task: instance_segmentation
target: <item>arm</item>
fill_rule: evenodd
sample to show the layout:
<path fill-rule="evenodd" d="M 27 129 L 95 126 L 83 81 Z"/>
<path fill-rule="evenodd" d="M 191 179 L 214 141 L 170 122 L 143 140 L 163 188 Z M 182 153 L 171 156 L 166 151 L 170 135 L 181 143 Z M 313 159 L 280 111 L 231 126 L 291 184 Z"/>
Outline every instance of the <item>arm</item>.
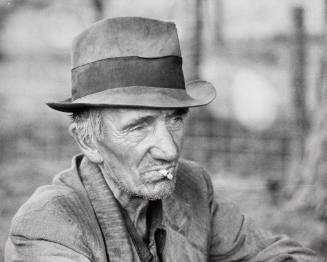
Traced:
<path fill-rule="evenodd" d="M 85 256 L 78 252 L 62 245 L 52 242 L 40 239 L 36 240 L 29 239 L 21 236 L 10 236 L 6 244 L 5 251 L 5 255 L 4 262 L 91 262 L 91 260 Z"/>
<path fill-rule="evenodd" d="M 94 252 L 92 243 L 96 243 L 97 236 L 92 227 L 90 227 L 93 221 L 89 220 L 88 213 L 81 207 L 85 204 L 73 194 L 68 193 L 61 188 L 55 188 L 51 186 L 46 186 L 38 189 L 32 196 L 18 211 L 13 217 L 5 250 L 5 262 L 35 262 L 43 261 L 48 262 L 56 261 L 63 262 L 70 262 L 74 261 L 89 262 L 93 260 Z"/>
<path fill-rule="evenodd" d="M 265 231 L 258 228 L 251 219 L 243 215 L 236 206 L 228 202 L 215 202 L 211 179 L 206 175 L 207 180 L 209 201 L 212 219 L 212 230 L 210 252 L 210 256 L 209 261 L 213 262 L 218 261 L 254 261 L 258 262 L 296 261 L 318 261 L 318 258 L 312 250 L 304 248 L 296 242 L 284 236 L 275 236 Z"/>

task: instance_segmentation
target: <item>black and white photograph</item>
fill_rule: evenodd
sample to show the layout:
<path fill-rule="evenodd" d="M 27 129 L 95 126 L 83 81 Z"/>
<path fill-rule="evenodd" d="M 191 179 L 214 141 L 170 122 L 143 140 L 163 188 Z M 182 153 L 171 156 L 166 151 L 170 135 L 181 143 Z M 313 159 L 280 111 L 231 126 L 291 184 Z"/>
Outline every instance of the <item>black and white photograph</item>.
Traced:
<path fill-rule="evenodd" d="M 318 262 L 327 262 L 327 0 L 35 0 L 0 0 L 0 262 Z"/>

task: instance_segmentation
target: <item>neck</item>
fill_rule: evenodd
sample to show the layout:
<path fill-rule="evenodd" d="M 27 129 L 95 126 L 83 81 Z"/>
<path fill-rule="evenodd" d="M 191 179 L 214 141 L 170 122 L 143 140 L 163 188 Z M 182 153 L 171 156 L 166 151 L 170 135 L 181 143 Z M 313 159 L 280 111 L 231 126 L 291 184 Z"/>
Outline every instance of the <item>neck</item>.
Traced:
<path fill-rule="evenodd" d="M 134 217 L 138 215 L 138 213 L 142 211 L 147 209 L 149 202 L 149 200 L 139 197 L 130 195 L 122 190 L 112 181 L 110 183 L 110 178 L 108 182 L 107 180 L 107 182 L 115 197 L 123 208 L 126 209 L 133 222 L 135 219 Z"/>
<path fill-rule="evenodd" d="M 108 185 L 116 199 L 120 204 L 127 212 L 136 229 L 140 233 L 143 238 L 146 238 L 147 233 L 146 222 L 146 217 L 147 209 L 149 204 L 149 200 L 139 197 L 131 195 L 124 191 L 120 189 L 109 174 L 107 174 L 101 165 L 100 168 Z"/>

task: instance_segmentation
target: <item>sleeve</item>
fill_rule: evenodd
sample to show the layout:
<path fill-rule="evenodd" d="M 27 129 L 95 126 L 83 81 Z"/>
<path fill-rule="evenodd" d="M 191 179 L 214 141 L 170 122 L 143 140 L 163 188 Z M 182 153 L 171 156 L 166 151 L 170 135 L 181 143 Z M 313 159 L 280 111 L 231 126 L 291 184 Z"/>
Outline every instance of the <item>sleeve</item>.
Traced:
<path fill-rule="evenodd" d="M 297 261 L 301 262 L 308 261 L 321 261 L 312 250 L 303 247 L 295 241 L 291 240 L 285 236 L 276 236 L 257 227 L 251 219 L 241 213 L 235 205 L 227 201 L 223 201 L 218 203 L 215 199 L 211 180 L 209 176 L 205 173 L 206 181 L 207 179 L 209 203 L 211 218 L 211 225 L 212 231 L 209 252 L 209 262 L 245 261 L 268 262 Z"/>
<path fill-rule="evenodd" d="M 38 240 L 33 240 L 25 238 L 21 236 L 10 236 L 6 244 L 4 262 L 91 262 L 91 260 L 78 252 L 57 243 L 40 239 Z"/>
<path fill-rule="evenodd" d="M 84 262 L 93 260 L 93 250 L 90 246 L 96 238 L 90 226 L 91 223 L 88 218 L 88 214 L 82 209 L 83 202 L 73 194 L 69 194 L 64 191 L 58 193 L 58 190 L 52 190 L 48 187 L 44 187 L 37 190 L 33 195 L 18 211 L 12 219 L 7 242 L 5 249 L 5 262 L 36 262 L 48 262 L 53 261 L 66 262 L 79 261 Z"/>

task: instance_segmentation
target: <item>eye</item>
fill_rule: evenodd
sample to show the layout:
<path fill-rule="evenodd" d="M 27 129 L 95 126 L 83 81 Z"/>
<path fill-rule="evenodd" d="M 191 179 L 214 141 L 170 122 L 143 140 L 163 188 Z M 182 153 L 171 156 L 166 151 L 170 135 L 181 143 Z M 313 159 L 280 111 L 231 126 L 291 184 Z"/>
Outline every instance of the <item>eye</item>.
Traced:
<path fill-rule="evenodd" d="M 136 131 L 140 131 L 144 129 L 146 127 L 143 125 L 139 125 L 134 127 L 128 130 L 131 132 Z"/>
<path fill-rule="evenodd" d="M 174 118 L 173 116 L 173 121 L 177 123 L 181 122 L 185 119 L 181 116 L 175 116 Z"/>
<path fill-rule="evenodd" d="M 136 132 L 145 130 L 149 125 L 148 124 L 144 122 L 145 123 L 138 124 L 134 126 L 129 129 L 129 132 Z"/>
<path fill-rule="evenodd" d="M 174 116 L 169 117 L 167 123 L 168 127 L 173 130 L 180 129 L 182 126 L 183 128 L 185 116 L 181 115 L 172 115 Z"/>

